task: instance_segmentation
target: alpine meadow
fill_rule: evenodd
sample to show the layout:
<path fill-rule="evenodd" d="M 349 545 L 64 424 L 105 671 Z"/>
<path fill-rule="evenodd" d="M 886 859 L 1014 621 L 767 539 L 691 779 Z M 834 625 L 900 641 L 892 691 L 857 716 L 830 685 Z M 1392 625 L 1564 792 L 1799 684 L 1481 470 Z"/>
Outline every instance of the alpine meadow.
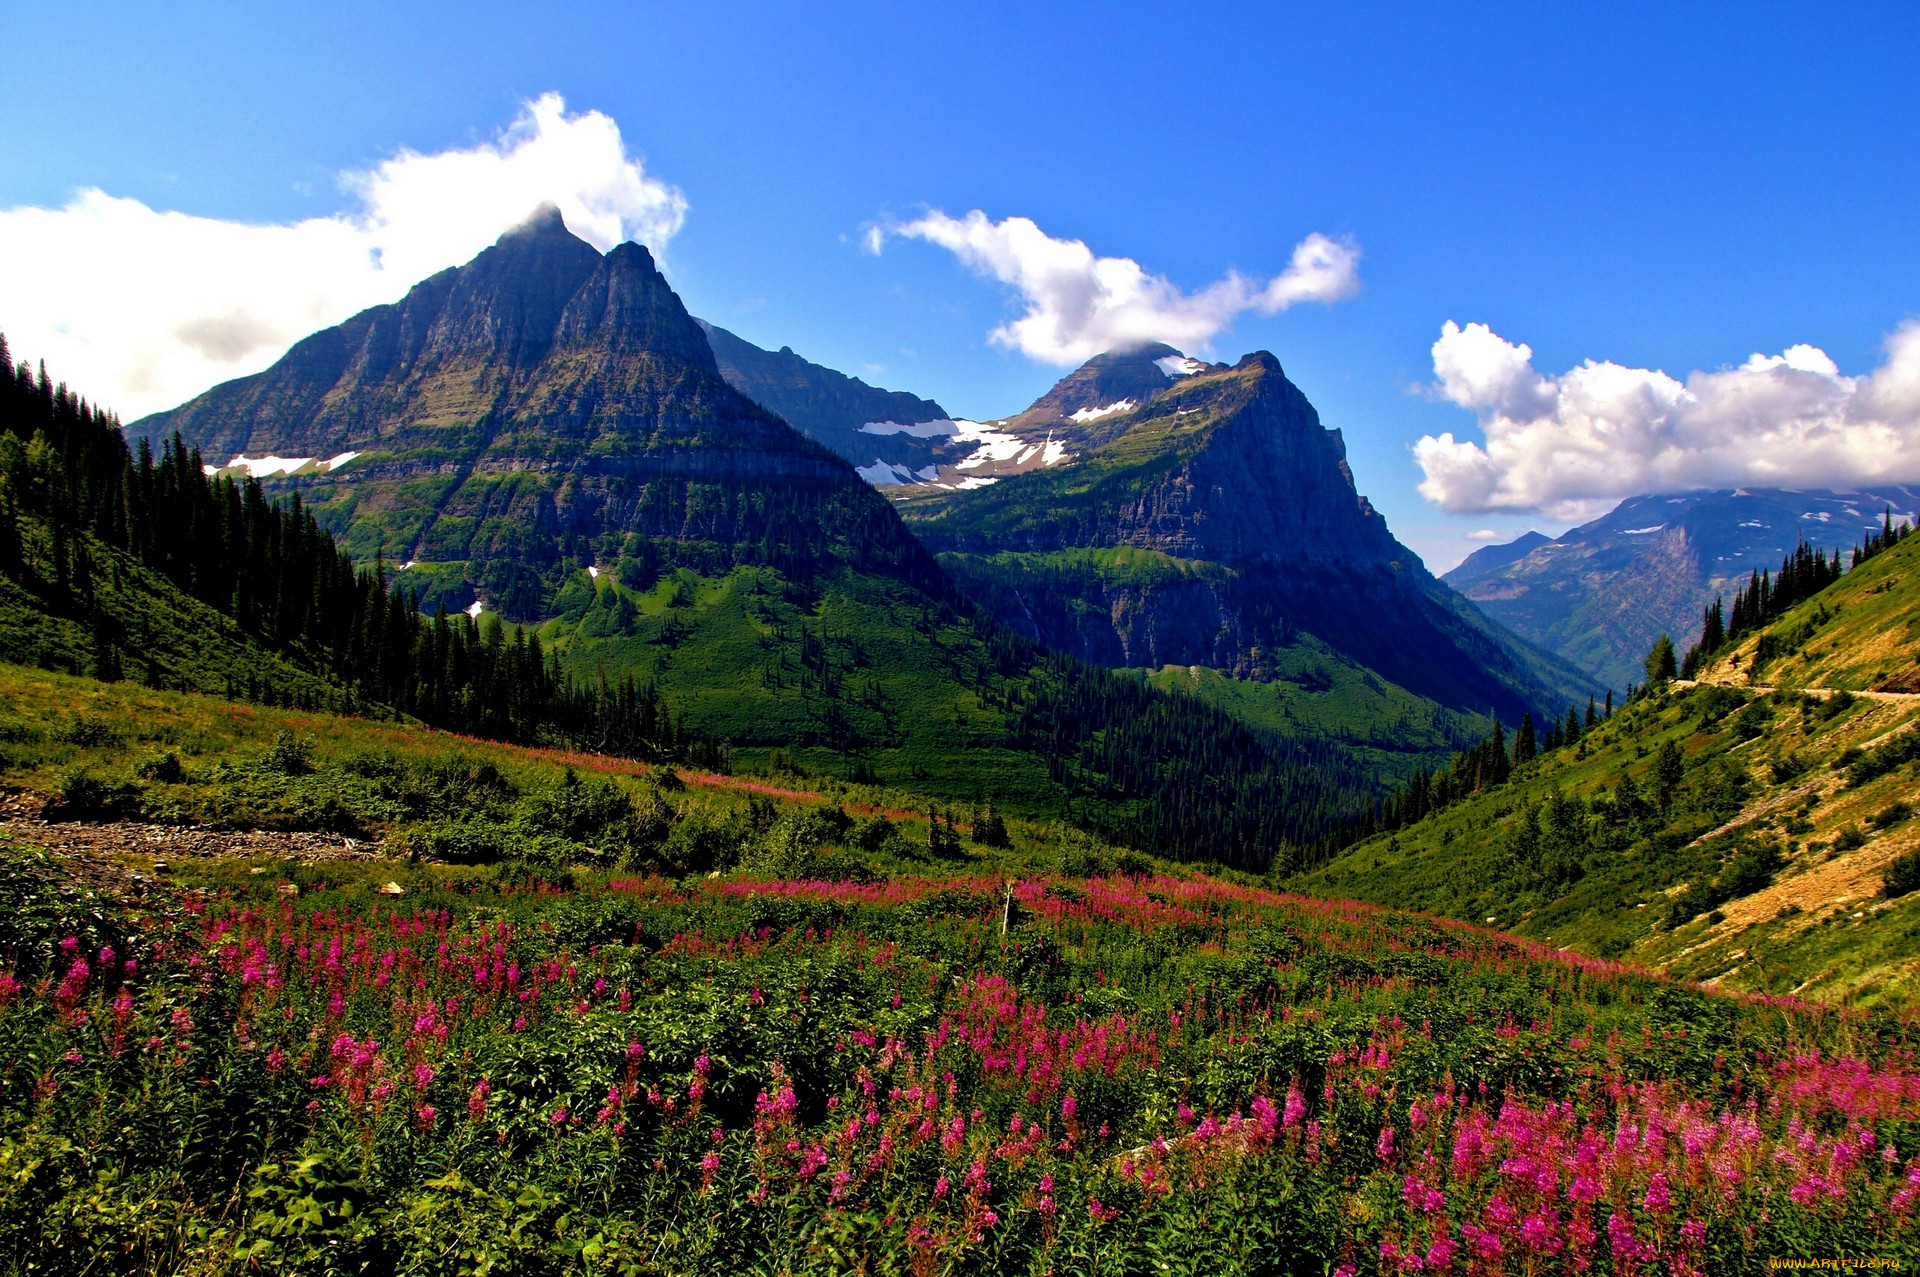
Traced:
<path fill-rule="evenodd" d="M 305 14 L 0 15 L 21 70 L 0 91 L 23 145 L 0 181 L 0 1114 L 0 1274 L 738 1277 L 1691 1277 L 1920 1266 L 1920 339 L 1903 145 L 1917 26 L 1887 13 L 1750 21 L 1736 48 L 1682 14 L 1270 10 L 928 11 L 632 8 L 355 11 L 332 0 Z"/>

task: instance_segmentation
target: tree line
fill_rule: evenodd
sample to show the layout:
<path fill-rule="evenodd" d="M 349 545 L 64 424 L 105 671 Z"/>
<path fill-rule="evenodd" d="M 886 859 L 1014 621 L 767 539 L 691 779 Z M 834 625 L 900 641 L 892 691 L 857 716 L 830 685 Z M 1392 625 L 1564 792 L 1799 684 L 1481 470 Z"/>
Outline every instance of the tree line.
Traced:
<path fill-rule="evenodd" d="M 1325 863 L 1347 848 L 1379 834 L 1396 831 L 1421 821 L 1474 794 L 1506 782 L 1515 771 L 1554 751 L 1578 747 L 1581 738 L 1613 715 L 1613 697 L 1610 689 L 1601 701 L 1590 696 L 1583 715 L 1578 706 L 1569 706 L 1564 718 L 1552 718 L 1544 733 L 1537 730 L 1531 713 L 1524 714 L 1509 746 L 1503 725 L 1496 719 L 1490 733 L 1471 749 L 1454 753 L 1450 765 L 1430 771 L 1418 771 L 1392 794 L 1342 822 L 1312 845 L 1307 860 L 1309 864 Z"/>
<path fill-rule="evenodd" d="M 1736 592 L 1730 612 L 1719 597 L 1703 611 L 1701 636 L 1688 650 L 1680 666 L 1680 677 L 1692 678 L 1716 653 L 1771 623 L 1792 608 L 1838 581 L 1845 570 L 1857 567 L 1902 542 L 1913 530 L 1910 522 L 1893 523 L 1890 509 L 1883 512 L 1882 526 L 1853 548 L 1847 568 L 1842 567 L 1841 554 L 1837 548 L 1828 556 L 1803 541 L 1784 559 L 1777 575 L 1758 571 Z"/>

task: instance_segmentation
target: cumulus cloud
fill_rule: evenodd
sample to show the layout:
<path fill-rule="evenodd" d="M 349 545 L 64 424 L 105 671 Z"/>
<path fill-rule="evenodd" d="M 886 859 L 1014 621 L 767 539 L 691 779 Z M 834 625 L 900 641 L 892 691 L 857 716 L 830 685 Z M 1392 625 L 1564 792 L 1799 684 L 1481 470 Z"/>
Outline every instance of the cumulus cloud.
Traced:
<path fill-rule="evenodd" d="M 1869 375 L 1846 377 L 1824 351 L 1802 343 L 1773 356 L 1755 354 L 1737 368 L 1689 373 L 1683 382 L 1661 371 L 1590 360 L 1558 377 L 1535 370 L 1530 346 L 1508 342 L 1484 324 L 1447 322 L 1432 349 L 1436 395 L 1477 413 L 1484 444 L 1446 434 L 1420 438 L 1414 452 L 1425 473 L 1420 493 L 1450 512 L 1530 511 L 1575 521 L 1595 516 L 1620 498 L 1646 493 L 1737 486 L 1849 488 L 1874 483 L 1920 481 L 1920 320 L 1907 320 L 1886 340 L 1884 363 Z"/>
<path fill-rule="evenodd" d="M 557 204 L 570 230 L 603 250 L 630 238 L 660 249 L 682 226 L 687 204 L 679 190 L 649 175 L 627 150 L 615 120 L 596 111 L 570 115 L 558 93 L 526 103 L 517 119 L 490 142 L 428 154 L 405 150 L 366 170 L 341 175 L 350 210 L 288 224 L 250 224 L 163 211 L 95 189 L 79 190 L 64 207 L 0 209 L 0 241 L 8 244 L 8 269 L 0 284 L 0 325 L 17 357 L 43 358 L 53 373 L 128 420 L 180 402 L 220 381 L 261 370 L 299 338 L 368 306 L 398 299 L 413 284 L 440 269 L 466 261 L 545 202 Z"/>
<path fill-rule="evenodd" d="M 1077 364 L 1105 350 L 1162 341 L 1187 350 L 1203 347 L 1245 310 L 1272 314 L 1303 302 L 1332 303 L 1357 292 L 1360 251 L 1355 244 L 1315 233 L 1298 243 L 1286 270 L 1264 284 L 1234 272 L 1199 292 L 1185 293 L 1165 277 L 1150 274 L 1131 258 L 1097 257 L 1083 241 L 1050 238 L 1030 218 L 1010 217 L 996 223 L 977 209 L 958 219 L 936 209 L 911 222 L 868 228 L 864 241 L 868 251 L 879 253 L 889 235 L 918 239 L 946 248 L 976 273 L 1013 287 L 1025 304 L 1025 315 L 993 330 L 990 340 L 1046 363 Z"/>

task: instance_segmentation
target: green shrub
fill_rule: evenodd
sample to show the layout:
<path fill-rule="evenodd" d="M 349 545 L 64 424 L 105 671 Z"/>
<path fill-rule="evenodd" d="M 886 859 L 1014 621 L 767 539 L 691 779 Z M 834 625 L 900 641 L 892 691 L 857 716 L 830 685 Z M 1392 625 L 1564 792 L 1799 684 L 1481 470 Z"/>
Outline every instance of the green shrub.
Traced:
<path fill-rule="evenodd" d="M 666 870 L 678 874 L 702 874 L 729 870 L 738 863 L 745 848 L 755 833 L 738 817 L 717 817 L 706 810 L 695 810 L 674 824 L 659 853 Z"/>
<path fill-rule="evenodd" d="M 1832 846 L 1835 852 L 1844 852 L 1859 848 L 1865 844 L 1867 840 L 1865 834 L 1857 827 L 1851 826 L 1839 832 L 1833 841 Z"/>
<path fill-rule="evenodd" d="M 1885 829 L 1908 819 L 1912 814 L 1912 807 L 1904 801 L 1897 801 L 1876 812 L 1870 819 L 1870 823 L 1879 829 Z"/>
<path fill-rule="evenodd" d="M 1788 783 L 1804 773 L 1810 765 L 1804 756 L 1796 752 L 1770 759 L 1769 768 L 1772 781 L 1776 785 Z"/>
<path fill-rule="evenodd" d="M 136 769 L 136 774 L 143 779 L 169 784 L 181 784 L 189 778 L 177 755 L 170 751 L 142 761 Z"/>
<path fill-rule="evenodd" d="M 116 744 L 121 738 L 121 734 L 107 723 L 77 714 L 70 714 L 68 724 L 60 736 L 64 743 L 81 747 L 95 747 Z"/>
<path fill-rule="evenodd" d="M 1719 880 L 1723 900 L 1730 900 L 1753 894 L 1770 886 L 1781 861 L 1778 847 L 1770 841 L 1753 846 L 1740 854 L 1723 871 Z"/>
<path fill-rule="evenodd" d="M 431 858 L 457 864 L 491 863 L 513 856 L 526 843 L 525 834 L 508 826 L 482 818 L 470 820 L 439 820 L 408 824 L 389 840 L 389 853 Z"/>
<path fill-rule="evenodd" d="M 313 738 L 296 739 L 291 731 L 281 730 L 274 744 L 262 755 L 257 764 L 260 770 L 288 776 L 301 776 L 312 771 Z"/>
<path fill-rule="evenodd" d="M 107 820 L 131 818 L 139 813 L 143 790 L 137 785 L 126 782 L 106 781 L 93 776 L 82 768 L 68 773 L 61 779 L 57 803 L 50 805 L 49 815 L 56 819 L 79 820 Z"/>
<path fill-rule="evenodd" d="M 1707 730 L 1729 714 L 1747 704 L 1746 695 L 1735 689 L 1717 684 L 1698 691 L 1696 698 L 1696 707 L 1700 714 L 1700 730 Z"/>
<path fill-rule="evenodd" d="M 1920 851 L 1907 853 L 1888 864 L 1883 874 L 1883 894 L 1889 898 L 1896 898 L 1920 889 Z"/>

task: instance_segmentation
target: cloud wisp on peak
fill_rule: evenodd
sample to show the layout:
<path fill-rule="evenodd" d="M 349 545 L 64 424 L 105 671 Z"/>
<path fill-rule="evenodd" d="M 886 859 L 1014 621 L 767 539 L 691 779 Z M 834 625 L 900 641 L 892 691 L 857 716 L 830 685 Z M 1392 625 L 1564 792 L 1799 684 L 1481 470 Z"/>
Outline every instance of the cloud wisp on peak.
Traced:
<path fill-rule="evenodd" d="M 877 255 L 891 236 L 918 239 L 950 250 L 973 272 L 1012 287 L 1026 307 L 1024 315 L 993 330 L 990 340 L 1040 362 L 1071 366 L 1109 349 L 1160 341 L 1188 351 L 1204 347 L 1246 310 L 1270 315 L 1306 301 L 1330 304 L 1358 292 L 1360 251 L 1355 243 L 1313 232 L 1295 246 L 1288 268 L 1264 284 L 1233 271 L 1206 288 L 1190 293 L 1128 258 L 1096 256 L 1083 241 L 1050 237 L 1027 217 L 1008 217 L 996 223 L 978 209 L 957 218 L 936 209 L 914 220 L 869 227 L 864 246 Z"/>
<path fill-rule="evenodd" d="M 1449 512 L 1535 512 L 1578 523 L 1631 495 L 1738 486 L 1847 489 L 1874 483 L 1920 481 L 1920 320 L 1908 319 L 1885 340 L 1885 362 L 1866 376 L 1846 377 L 1822 349 L 1800 343 L 1775 356 L 1755 354 L 1737 368 L 1689 373 L 1684 382 L 1663 372 L 1592 360 L 1556 377 L 1535 370 L 1530 346 L 1508 342 L 1484 324 L 1447 322 L 1432 349 L 1435 395 L 1476 412 L 1485 445 L 1444 433 L 1422 437 L 1413 448 L 1425 475 L 1420 494 Z"/>
<path fill-rule="evenodd" d="M 252 224 L 164 211 L 90 187 L 59 208 L 22 207 L 0 210 L 0 240 L 10 245 L 8 279 L 0 294 L 0 326 L 17 356 L 40 358 L 128 420 L 182 402 L 218 382 L 264 369 L 299 338 L 372 305 L 394 301 L 420 279 L 469 259 L 544 203 L 557 204 L 570 230 L 604 250 L 632 238 L 658 251 L 684 223 L 688 203 L 678 189 L 647 173 L 640 158 L 629 154 L 615 120 L 597 111 L 569 114 L 561 96 L 551 92 L 525 104 L 516 120 L 490 142 L 428 154 L 408 150 L 340 179 L 356 208 L 288 224 Z"/>

